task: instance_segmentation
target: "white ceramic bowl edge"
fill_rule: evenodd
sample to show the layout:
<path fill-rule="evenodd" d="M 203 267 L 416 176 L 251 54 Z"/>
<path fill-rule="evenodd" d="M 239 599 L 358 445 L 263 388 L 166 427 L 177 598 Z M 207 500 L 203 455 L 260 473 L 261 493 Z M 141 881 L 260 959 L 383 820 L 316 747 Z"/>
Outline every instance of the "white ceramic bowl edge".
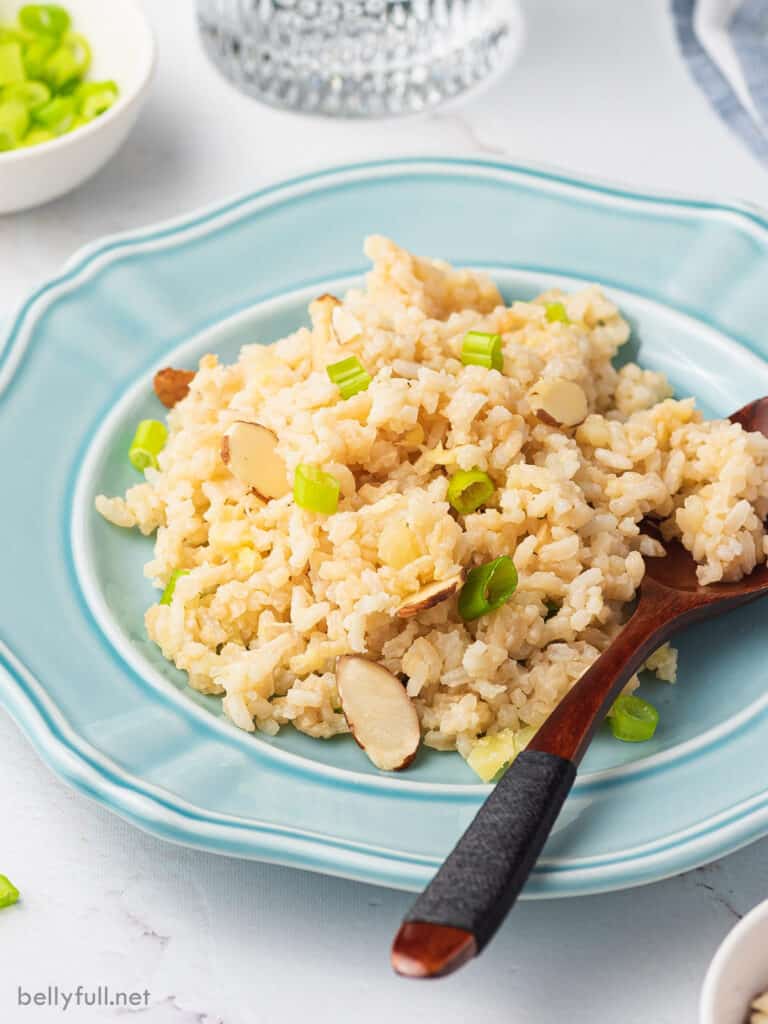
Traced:
<path fill-rule="evenodd" d="M 137 0 L 66 0 L 65 5 L 72 15 L 75 28 L 88 38 L 93 48 L 93 64 L 89 77 L 114 79 L 120 88 L 120 96 L 112 108 L 90 124 L 43 145 L 0 153 L 0 214 L 15 212 L 42 204 L 66 193 L 84 182 L 99 170 L 124 142 L 136 120 L 150 85 L 156 58 L 155 41 L 147 20 Z M 23 0 L 0 0 L 0 23 L 12 23 Z"/>
<path fill-rule="evenodd" d="M 756 907 L 733 928 L 719 948 L 708 970 L 703 987 L 700 1006 L 700 1024 L 746 1024 L 749 1018 L 749 1006 L 752 999 L 768 989 L 768 900 Z"/>

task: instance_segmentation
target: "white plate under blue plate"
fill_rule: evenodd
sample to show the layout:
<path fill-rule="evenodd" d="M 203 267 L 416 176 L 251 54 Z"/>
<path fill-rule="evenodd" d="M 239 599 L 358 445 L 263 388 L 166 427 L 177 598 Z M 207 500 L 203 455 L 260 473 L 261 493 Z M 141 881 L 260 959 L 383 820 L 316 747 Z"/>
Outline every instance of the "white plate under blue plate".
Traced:
<path fill-rule="evenodd" d="M 189 365 L 206 350 L 232 360 L 242 342 L 271 341 L 304 322 L 307 299 L 358 278 L 365 268 L 360 245 L 365 234 L 383 231 L 417 252 L 491 270 L 508 298 L 526 297 L 553 283 L 601 282 L 620 303 L 634 325 L 630 356 L 668 373 L 679 395 L 694 394 L 708 413 L 725 414 L 768 390 L 768 221 L 757 212 L 734 205 L 643 196 L 514 167 L 472 160 L 414 159 L 360 165 L 307 175 L 173 224 L 106 241 L 85 251 L 23 305 L 0 352 L 0 435 L 3 439 L 0 606 L 0 698 L 50 765 L 72 784 L 125 818 L 160 836 L 208 850 L 283 863 L 407 889 L 425 884 L 487 793 L 457 756 L 425 751 L 403 775 L 378 774 L 348 736 L 322 743 L 285 729 L 274 739 L 242 733 L 223 719 L 217 700 L 194 694 L 145 637 L 142 612 L 157 596 L 141 575 L 152 541 L 108 526 L 91 509 L 95 492 L 117 493 L 137 480 L 124 455 L 137 418 L 162 413 L 150 386 L 152 370 L 166 364 Z M 645 682 L 645 691 L 660 707 L 661 723 L 654 741 L 634 747 L 600 734 L 526 892 L 530 896 L 559 896 L 631 886 L 677 872 L 722 855 L 768 832 L 768 660 L 765 656 L 765 604 L 759 603 L 682 635 L 678 685 Z"/>

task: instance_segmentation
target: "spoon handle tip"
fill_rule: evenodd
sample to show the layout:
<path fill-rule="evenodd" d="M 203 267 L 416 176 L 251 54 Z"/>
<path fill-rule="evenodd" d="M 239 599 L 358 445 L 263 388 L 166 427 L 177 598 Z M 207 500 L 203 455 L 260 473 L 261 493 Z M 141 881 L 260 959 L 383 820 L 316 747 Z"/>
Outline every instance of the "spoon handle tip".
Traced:
<path fill-rule="evenodd" d="M 427 922 L 409 921 L 401 926 L 392 947 L 391 960 L 394 971 L 404 977 L 425 979 L 444 976 L 453 972 L 476 955 L 477 945 L 473 934 L 465 930 Z"/>
<path fill-rule="evenodd" d="M 393 964 L 398 972 L 413 977 L 434 977 L 453 971 L 485 947 L 517 898 L 573 784 L 577 768 L 571 761 L 548 752 L 527 750 L 520 754 L 497 784 L 450 855 L 409 912 L 393 947 Z"/>

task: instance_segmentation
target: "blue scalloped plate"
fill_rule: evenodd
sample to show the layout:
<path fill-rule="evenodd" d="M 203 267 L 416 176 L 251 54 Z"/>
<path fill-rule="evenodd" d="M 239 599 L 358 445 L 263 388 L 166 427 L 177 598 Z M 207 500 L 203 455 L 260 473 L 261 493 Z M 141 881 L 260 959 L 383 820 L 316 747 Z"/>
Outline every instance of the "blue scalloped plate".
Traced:
<path fill-rule="evenodd" d="M 232 359 L 243 342 L 274 340 L 304 320 L 307 299 L 357 279 L 365 269 L 360 243 L 368 232 L 385 232 L 416 251 L 491 270 L 508 297 L 526 297 L 555 282 L 570 286 L 595 279 L 607 287 L 633 321 L 633 357 L 668 373 L 679 394 L 694 394 L 708 413 L 723 414 L 768 391 L 768 220 L 747 207 L 644 196 L 499 164 L 468 160 L 412 159 L 359 165 L 307 175 L 169 225 L 105 241 L 86 250 L 22 306 L 0 352 L 0 434 L 4 439 L 1 517 L 3 549 L 0 595 L 0 697 L 47 762 L 66 780 L 128 820 L 164 838 L 218 852 L 272 861 L 402 888 L 425 884 L 487 793 L 457 756 L 423 751 L 410 771 L 394 778 L 377 773 L 347 736 L 324 744 L 285 729 L 276 739 L 242 733 L 223 720 L 217 700 L 192 693 L 144 635 L 142 611 L 156 596 L 141 575 L 151 541 L 110 527 L 91 510 L 95 492 L 119 492 L 136 479 L 124 456 L 136 419 L 162 412 L 150 390 L 152 370 L 214 350 Z M 758 604 L 683 635 L 678 685 L 644 684 L 661 710 L 661 725 L 654 741 L 636 748 L 599 735 L 527 890 L 527 896 L 560 896 L 626 887 L 661 878 L 722 855 L 768 832 L 768 661 L 764 656 L 765 605 Z"/>

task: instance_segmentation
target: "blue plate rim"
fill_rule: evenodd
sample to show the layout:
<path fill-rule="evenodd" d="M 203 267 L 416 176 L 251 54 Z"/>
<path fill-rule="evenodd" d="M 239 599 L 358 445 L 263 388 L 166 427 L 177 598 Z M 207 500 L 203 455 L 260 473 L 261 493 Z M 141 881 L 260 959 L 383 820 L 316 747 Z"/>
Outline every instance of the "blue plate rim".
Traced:
<path fill-rule="evenodd" d="M 11 713 L 47 764 L 71 785 L 133 823 L 161 837 L 205 849 L 283 863 L 403 888 L 420 888 L 437 865 L 433 859 L 306 832 L 290 835 L 290 829 L 231 818 L 224 825 L 216 819 L 225 817 L 188 805 L 167 791 L 128 774 L 76 734 L 46 694 L 44 688 L 0 640 L 0 701 Z M 0 399 L 24 359 L 26 328 L 54 292 L 88 278 L 88 271 L 117 258 L 126 247 L 177 242 L 186 232 L 205 233 L 205 227 L 234 218 L 247 206 L 294 189 L 316 185 L 330 178 L 369 173 L 396 175 L 398 170 L 447 171 L 458 167 L 522 178 L 608 199 L 621 199 L 644 205 L 661 205 L 693 213 L 733 216 L 764 240 L 768 234 L 768 219 L 750 204 L 666 195 L 576 179 L 564 174 L 495 161 L 463 157 L 411 156 L 324 168 L 288 179 L 156 226 L 114 235 L 81 249 L 58 274 L 33 291 L 20 305 L 0 350 Z M 705 825 L 693 827 L 630 851 L 560 864 L 543 859 L 535 874 L 569 875 L 571 884 L 555 891 L 534 886 L 526 895 L 531 898 L 590 893 L 628 887 L 661 878 L 699 864 L 744 845 L 768 831 L 768 793 L 762 793 L 726 809 Z M 244 827 L 258 835 L 258 841 L 242 849 L 236 837 L 219 833 Z M 626 864 L 637 861 L 632 877 L 627 877 Z M 459 787 L 474 795 L 487 787 Z M 199 825 L 176 824 L 199 816 Z M 674 303 L 670 307 L 685 315 L 685 307 Z M 699 313 L 695 319 L 709 324 Z"/>

